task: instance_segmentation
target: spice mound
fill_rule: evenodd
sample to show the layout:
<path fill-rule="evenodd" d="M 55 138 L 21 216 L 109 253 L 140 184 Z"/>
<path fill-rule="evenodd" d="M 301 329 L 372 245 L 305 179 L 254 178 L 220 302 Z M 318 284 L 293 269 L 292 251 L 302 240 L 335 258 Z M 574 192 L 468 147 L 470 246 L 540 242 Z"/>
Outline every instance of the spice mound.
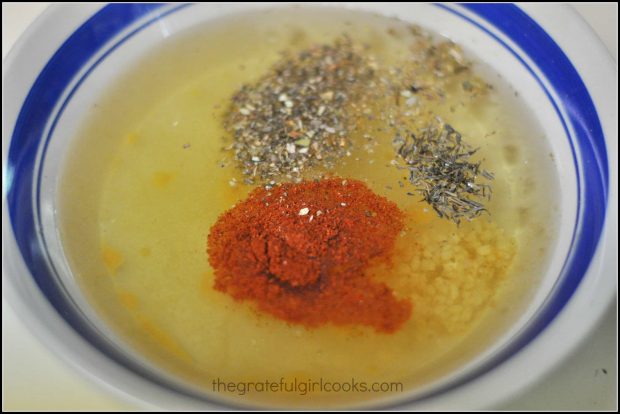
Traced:
<path fill-rule="evenodd" d="M 403 228 L 404 215 L 393 202 L 375 194 L 361 181 L 330 178 L 317 181 L 282 184 L 271 189 L 257 188 L 245 200 L 223 214 L 212 227 L 208 239 L 209 261 L 215 272 L 215 289 L 227 293 L 236 299 L 253 301 L 260 310 L 288 322 L 313 327 L 327 324 L 342 325 L 364 325 L 385 333 L 395 332 L 411 315 L 411 305 L 409 300 L 397 298 L 388 286 L 367 276 L 364 271 L 372 264 L 389 260 L 397 236 Z"/>
<path fill-rule="evenodd" d="M 374 76 L 374 62 L 363 53 L 363 47 L 354 45 L 346 35 L 331 44 L 317 45 L 294 54 L 290 52 L 256 83 L 243 86 L 233 97 L 225 123 L 235 140 L 229 149 L 234 150 L 235 158 L 245 177 L 244 181 L 248 184 L 274 182 L 283 178 L 297 182 L 301 181 L 304 170 L 309 167 L 333 168 L 338 159 L 350 154 L 351 143 L 348 137 L 355 125 L 353 118 L 347 109 L 350 104 L 359 100 L 367 91 L 368 83 Z"/>

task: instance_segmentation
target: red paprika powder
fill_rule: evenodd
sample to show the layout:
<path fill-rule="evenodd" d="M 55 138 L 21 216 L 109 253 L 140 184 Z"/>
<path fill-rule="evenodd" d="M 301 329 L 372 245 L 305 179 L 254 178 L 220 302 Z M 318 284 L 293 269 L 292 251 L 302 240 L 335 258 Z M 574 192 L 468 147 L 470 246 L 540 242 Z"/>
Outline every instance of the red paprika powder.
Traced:
<path fill-rule="evenodd" d="M 215 272 L 215 289 L 226 293 L 238 300 L 251 300 L 263 311 L 289 322 L 313 327 L 329 323 L 337 325 L 362 324 L 387 333 L 396 331 L 411 315 L 411 302 L 397 298 L 386 284 L 371 279 L 364 273 L 371 261 L 387 260 L 395 242 L 396 237 L 403 228 L 403 214 L 393 202 L 375 194 L 361 181 L 331 178 L 323 180 L 281 185 L 269 190 L 262 188 L 255 189 L 247 199 L 221 215 L 211 229 L 208 239 L 209 261 Z"/>

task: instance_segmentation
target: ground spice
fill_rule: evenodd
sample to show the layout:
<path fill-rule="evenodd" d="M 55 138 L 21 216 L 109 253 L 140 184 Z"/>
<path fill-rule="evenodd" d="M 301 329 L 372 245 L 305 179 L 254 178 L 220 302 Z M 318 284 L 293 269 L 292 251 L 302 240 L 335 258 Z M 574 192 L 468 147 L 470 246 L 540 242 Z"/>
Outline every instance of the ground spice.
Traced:
<path fill-rule="evenodd" d="M 410 317 L 411 303 L 405 299 L 398 299 L 387 285 L 366 276 L 365 271 L 373 261 L 388 260 L 397 236 L 403 229 L 403 214 L 394 203 L 375 194 L 361 181 L 331 178 L 317 181 L 283 184 L 270 189 L 257 188 L 245 200 L 223 214 L 211 229 L 208 239 L 209 261 L 215 271 L 215 289 L 226 293 L 238 300 L 250 300 L 256 303 L 259 309 L 286 321 L 312 327 L 327 324 L 344 325 L 357 324 L 369 326 L 380 332 L 394 332 Z"/>
<path fill-rule="evenodd" d="M 261 183 L 270 186 L 277 181 L 301 181 L 304 170 L 311 167 L 333 168 L 337 160 L 349 155 L 352 144 L 349 138 L 355 125 L 347 108 L 352 102 L 356 102 L 367 90 L 375 72 L 373 60 L 360 45 L 354 45 L 348 37 L 344 36 L 331 43 L 313 46 L 294 53 L 288 52 L 257 82 L 245 85 L 233 95 L 225 120 L 225 126 L 233 137 L 233 142 L 227 149 L 232 151 L 247 184 Z"/>

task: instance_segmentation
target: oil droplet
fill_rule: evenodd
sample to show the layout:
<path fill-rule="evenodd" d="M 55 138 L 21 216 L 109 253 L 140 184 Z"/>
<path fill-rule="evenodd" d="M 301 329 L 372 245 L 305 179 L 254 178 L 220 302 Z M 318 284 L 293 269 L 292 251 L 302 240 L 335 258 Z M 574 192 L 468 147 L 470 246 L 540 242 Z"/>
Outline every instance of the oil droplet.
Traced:
<path fill-rule="evenodd" d="M 118 268 L 123 264 L 124 260 L 122 254 L 113 248 L 107 245 L 103 245 L 102 250 L 102 258 L 106 267 L 112 275 L 116 275 Z"/>
<path fill-rule="evenodd" d="M 191 358 L 182 346 L 168 333 L 159 326 L 143 316 L 136 313 L 135 317 L 139 323 L 143 331 L 147 333 L 153 341 L 166 351 L 186 362 L 190 362 Z"/>
<path fill-rule="evenodd" d="M 118 297 L 120 301 L 127 309 L 131 310 L 135 310 L 137 309 L 139 300 L 138 300 L 137 296 L 132 293 L 128 292 L 118 292 Z"/>
<path fill-rule="evenodd" d="M 155 172 L 153 175 L 153 183 L 156 187 L 160 188 L 164 188 L 169 185 L 169 184 L 175 176 L 173 174 L 169 172 L 159 171 L 160 172 Z"/>
<path fill-rule="evenodd" d="M 132 145 L 136 144 L 139 138 L 139 136 L 137 133 L 133 132 L 131 133 L 129 133 L 126 137 L 126 142 L 131 145 Z"/>

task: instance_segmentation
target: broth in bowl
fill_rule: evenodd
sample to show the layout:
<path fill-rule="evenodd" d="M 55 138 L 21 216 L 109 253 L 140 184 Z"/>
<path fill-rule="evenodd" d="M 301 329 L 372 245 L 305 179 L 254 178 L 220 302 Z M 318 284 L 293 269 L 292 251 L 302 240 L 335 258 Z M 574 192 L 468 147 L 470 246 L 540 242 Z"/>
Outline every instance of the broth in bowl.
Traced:
<path fill-rule="evenodd" d="M 62 177 L 59 214 L 65 253 L 82 289 L 97 312 L 126 343 L 169 372 L 204 391 L 248 403 L 275 406 L 341 406 L 429 388 L 482 355 L 511 327 L 526 307 L 544 271 L 556 238 L 558 176 L 545 136 L 514 88 L 457 43 L 422 28 L 394 19 L 355 11 L 312 9 L 285 9 L 241 14 L 174 34 L 127 72 L 102 96 L 79 132 Z M 334 191 L 319 186 L 336 179 L 343 187 Z M 395 230 L 379 240 L 387 222 Z M 251 214 L 252 220 L 233 222 L 231 218 Z M 321 245 L 326 229 L 336 232 Z M 282 220 L 265 219 L 281 212 Z M 374 206 L 355 210 L 362 202 Z"/>

